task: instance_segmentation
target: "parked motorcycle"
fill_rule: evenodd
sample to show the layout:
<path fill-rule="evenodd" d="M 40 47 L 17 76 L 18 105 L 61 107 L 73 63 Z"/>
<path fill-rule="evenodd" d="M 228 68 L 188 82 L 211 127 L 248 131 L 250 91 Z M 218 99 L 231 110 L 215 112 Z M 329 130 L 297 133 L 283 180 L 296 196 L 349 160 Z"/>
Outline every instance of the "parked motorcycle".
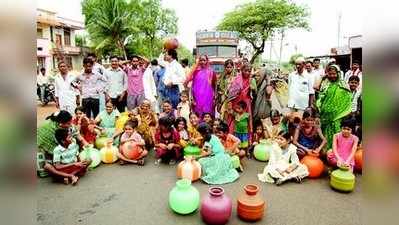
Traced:
<path fill-rule="evenodd" d="M 42 99 L 41 92 L 41 88 L 38 84 L 37 87 L 37 94 L 42 105 L 44 106 L 48 104 L 49 102 L 54 101 L 55 103 L 55 89 L 54 84 L 50 84 L 45 84 L 44 87 L 44 95 Z"/>

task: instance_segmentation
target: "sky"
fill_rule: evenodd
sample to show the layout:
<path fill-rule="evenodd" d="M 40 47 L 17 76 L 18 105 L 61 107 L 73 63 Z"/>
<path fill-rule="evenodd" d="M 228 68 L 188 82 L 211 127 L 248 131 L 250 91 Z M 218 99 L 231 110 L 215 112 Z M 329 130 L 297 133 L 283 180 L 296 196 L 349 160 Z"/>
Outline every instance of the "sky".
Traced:
<path fill-rule="evenodd" d="M 362 24 L 364 13 L 363 15 L 362 0 L 336 0 L 332 1 L 316 0 L 294 0 L 295 3 L 307 5 L 310 8 L 311 14 L 309 22 L 311 29 L 310 31 L 300 30 L 291 30 L 287 32 L 283 42 L 282 60 L 286 62 L 292 54 L 299 53 L 309 56 L 325 55 L 329 53 L 330 48 L 338 46 L 338 15 L 341 14 L 341 25 L 340 46 L 347 44 L 349 36 L 363 34 L 363 29 Z M 162 6 L 175 10 L 178 21 L 178 33 L 176 37 L 183 45 L 190 49 L 194 48 L 195 42 L 195 31 L 206 29 L 210 30 L 214 29 L 223 18 L 224 14 L 232 10 L 238 5 L 251 0 L 162 0 Z M 61 16 L 82 21 L 85 19 L 81 13 L 80 0 L 37 0 L 37 7 L 55 11 Z M 280 39 L 273 41 L 271 58 L 276 61 L 279 57 L 280 43 Z M 261 56 L 267 60 L 270 56 L 270 42 L 268 42 L 265 48 L 265 53 Z"/>

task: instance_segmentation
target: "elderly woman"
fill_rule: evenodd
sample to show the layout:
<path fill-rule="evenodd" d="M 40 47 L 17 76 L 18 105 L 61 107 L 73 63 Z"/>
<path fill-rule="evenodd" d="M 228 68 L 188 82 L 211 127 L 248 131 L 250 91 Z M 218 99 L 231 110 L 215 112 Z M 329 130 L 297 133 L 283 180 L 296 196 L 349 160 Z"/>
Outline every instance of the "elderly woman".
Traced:
<path fill-rule="evenodd" d="M 257 87 L 257 92 L 255 100 L 253 107 L 254 111 L 253 113 L 255 121 L 257 119 L 264 119 L 269 116 L 272 107 L 270 98 L 272 93 L 272 86 L 270 86 L 270 80 L 271 72 L 266 70 L 265 68 L 264 68 L 257 71 L 256 72 L 255 76 Z"/>
<path fill-rule="evenodd" d="M 319 110 L 320 114 L 320 118 L 321 128 L 324 134 L 327 139 L 327 149 L 331 149 L 332 145 L 333 139 L 334 134 L 339 133 L 341 129 L 340 124 L 341 120 L 346 116 L 351 113 L 352 95 L 349 89 L 343 80 L 338 76 L 341 72 L 337 65 L 330 65 L 327 69 L 327 79 L 323 80 L 320 86 L 320 93 L 316 105 Z"/>
<path fill-rule="evenodd" d="M 139 123 L 137 130 L 143 137 L 145 141 L 147 149 L 149 149 L 153 147 L 154 141 L 153 136 L 154 138 L 155 131 L 157 124 L 157 118 L 155 114 L 151 109 L 151 105 L 150 101 L 146 99 L 142 103 L 138 109 L 138 113 L 136 117 L 138 119 Z"/>

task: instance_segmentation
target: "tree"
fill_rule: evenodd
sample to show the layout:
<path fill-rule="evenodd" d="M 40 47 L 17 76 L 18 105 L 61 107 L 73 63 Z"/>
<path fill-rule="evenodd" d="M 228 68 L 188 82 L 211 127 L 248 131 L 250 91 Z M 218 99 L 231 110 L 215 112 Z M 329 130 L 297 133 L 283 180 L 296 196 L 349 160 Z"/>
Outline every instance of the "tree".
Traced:
<path fill-rule="evenodd" d="M 308 8 L 305 6 L 298 5 L 287 0 L 257 0 L 253 2 L 240 5 L 232 12 L 226 13 L 222 21 L 218 26 L 219 30 L 237 31 L 240 37 L 246 41 L 252 46 L 254 53 L 250 61 L 252 64 L 258 56 L 264 52 L 265 43 L 273 34 L 282 30 L 293 28 L 302 28 L 309 29 L 308 19 L 310 14 Z"/>
<path fill-rule="evenodd" d="M 132 11 L 128 10 L 128 3 L 124 0 L 84 0 L 82 3 L 82 11 L 85 16 L 85 24 L 93 44 L 96 51 L 100 51 L 104 50 L 111 51 L 115 48 L 119 50 L 117 53 L 122 54 L 126 57 L 125 45 L 124 44 L 125 40 L 128 35 L 136 30 L 134 26 L 135 18 L 133 15 Z"/>
<path fill-rule="evenodd" d="M 86 47 L 88 44 L 87 38 L 88 38 L 86 34 L 78 34 L 76 35 L 75 36 L 75 45 L 79 47 Z"/>
<path fill-rule="evenodd" d="M 138 14 L 139 20 L 138 28 L 144 35 L 145 41 L 148 46 L 149 52 L 149 57 L 153 58 L 156 54 L 158 45 L 158 42 L 165 38 L 166 36 L 177 33 L 177 18 L 174 11 L 170 9 L 162 9 L 160 0 L 145 0 L 141 2 L 141 9 L 139 15 Z"/>
<path fill-rule="evenodd" d="M 85 24 L 88 32 L 91 45 L 97 53 L 102 55 L 119 54 L 123 54 L 127 59 L 127 55 L 140 55 L 151 58 L 162 50 L 162 42 L 163 38 L 177 32 L 177 18 L 173 10 L 161 8 L 160 0 L 83 0 L 82 5 L 82 11 L 85 17 Z"/>

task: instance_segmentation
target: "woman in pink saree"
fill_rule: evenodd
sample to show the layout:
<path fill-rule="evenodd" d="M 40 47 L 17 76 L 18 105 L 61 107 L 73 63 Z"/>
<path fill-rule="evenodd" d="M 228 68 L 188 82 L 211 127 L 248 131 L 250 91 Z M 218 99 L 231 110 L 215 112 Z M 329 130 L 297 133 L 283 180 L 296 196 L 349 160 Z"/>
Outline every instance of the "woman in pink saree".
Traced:
<path fill-rule="evenodd" d="M 193 110 L 197 115 L 201 116 L 205 113 L 210 113 L 213 117 L 215 113 L 215 91 L 217 78 L 215 73 L 210 66 L 208 58 L 206 55 L 201 55 L 193 69 L 193 71 L 186 80 L 186 84 L 192 81 L 192 97 L 193 95 L 192 104 Z"/>
<path fill-rule="evenodd" d="M 229 132 L 234 133 L 234 110 L 238 102 L 243 101 L 247 104 L 246 112 L 249 113 L 249 122 L 248 127 L 250 143 L 251 143 L 251 137 L 253 132 L 252 123 L 252 99 L 251 90 L 255 87 L 252 87 L 251 82 L 253 83 L 251 80 L 251 66 L 248 64 L 244 64 L 241 68 L 241 72 L 237 75 L 229 87 L 228 94 L 228 107 L 226 119 L 229 126 Z"/>

